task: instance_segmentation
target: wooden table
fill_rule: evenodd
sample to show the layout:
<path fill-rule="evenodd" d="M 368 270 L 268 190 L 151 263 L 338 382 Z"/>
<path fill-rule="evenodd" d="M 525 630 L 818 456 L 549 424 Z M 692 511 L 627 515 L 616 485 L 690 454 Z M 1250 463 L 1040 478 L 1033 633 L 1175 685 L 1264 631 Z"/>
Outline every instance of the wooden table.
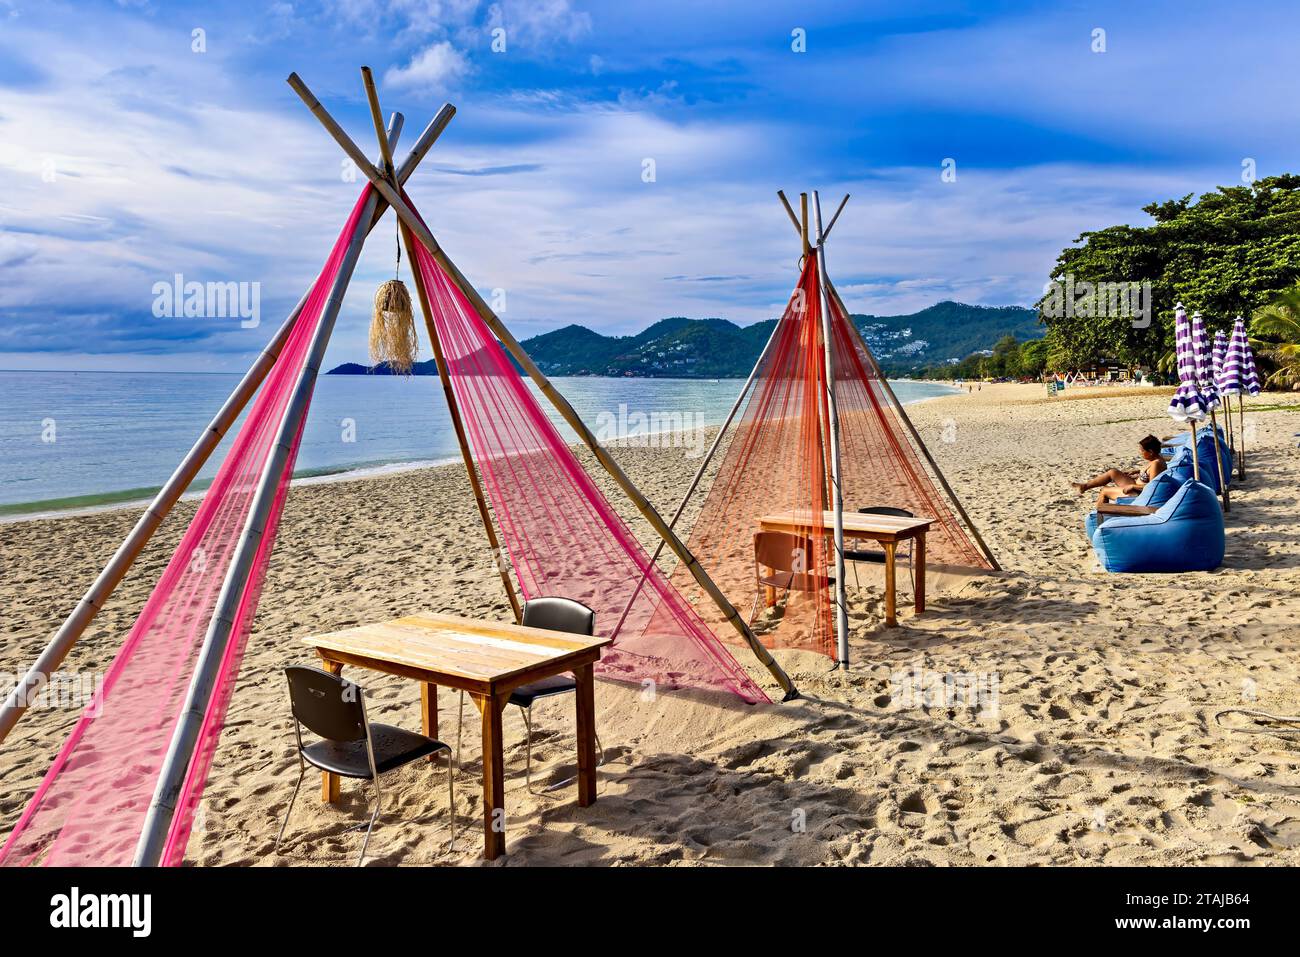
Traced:
<path fill-rule="evenodd" d="M 593 666 L 610 640 L 542 629 L 436 614 L 419 614 L 304 639 L 323 660 L 326 669 L 337 675 L 346 664 L 420 681 L 424 735 L 438 737 L 437 689 L 440 685 L 470 693 L 481 714 L 483 749 L 484 834 L 485 856 L 493 860 L 505 851 L 504 770 L 501 716 L 512 692 L 518 686 L 570 671 L 577 681 L 576 695 L 579 805 L 590 806 L 596 799 Z M 338 776 L 324 773 L 322 800 L 336 802 L 339 796 Z"/>
<path fill-rule="evenodd" d="M 885 554 L 886 627 L 897 627 L 896 586 L 896 555 L 898 544 L 909 539 L 914 541 L 913 563 L 915 575 L 914 606 L 916 614 L 925 610 L 926 534 L 934 519 L 923 517 L 909 517 L 860 513 L 845 511 L 842 518 L 845 539 L 864 539 L 882 544 Z M 761 516 L 759 520 L 762 529 L 806 536 L 812 533 L 811 513 L 788 511 Z M 834 513 L 828 509 L 822 513 L 823 526 L 828 536 L 833 533 Z"/>

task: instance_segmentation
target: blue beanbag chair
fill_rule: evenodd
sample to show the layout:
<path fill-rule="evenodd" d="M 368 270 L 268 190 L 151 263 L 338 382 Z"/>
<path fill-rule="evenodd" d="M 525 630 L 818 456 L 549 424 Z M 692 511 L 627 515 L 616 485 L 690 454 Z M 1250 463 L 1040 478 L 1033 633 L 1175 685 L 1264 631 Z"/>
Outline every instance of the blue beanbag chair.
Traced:
<path fill-rule="evenodd" d="M 1226 545 L 1222 510 L 1214 491 L 1203 482 L 1187 481 L 1155 513 L 1145 516 L 1112 518 L 1097 527 L 1092 536 L 1092 544 L 1103 567 L 1109 572 L 1164 572 L 1169 573 L 1213 570 L 1222 563 Z"/>
<path fill-rule="evenodd" d="M 1179 489 L 1187 481 L 1191 479 L 1190 450 L 1185 450 L 1187 454 L 1187 463 L 1185 475 L 1181 467 L 1176 472 L 1171 465 L 1144 486 L 1138 496 L 1124 497 L 1116 500 L 1116 504 L 1127 504 L 1157 508 L 1165 504 Z M 1091 511 L 1085 519 L 1086 536 L 1091 540 L 1099 524 L 1096 511 Z"/>
<path fill-rule="evenodd" d="M 1217 494 L 1220 490 L 1217 470 L 1214 463 L 1215 451 L 1215 440 L 1213 427 L 1207 425 L 1197 430 L 1197 455 L 1201 473 L 1201 480 L 1207 483 Z M 1225 484 L 1231 489 L 1231 478 L 1234 465 L 1233 455 L 1222 428 L 1218 428 L 1218 450 L 1223 466 Z M 1171 453 L 1174 458 L 1178 457 L 1180 452 L 1187 452 L 1187 465 L 1189 477 L 1191 472 L 1190 432 L 1180 433 L 1163 446 L 1162 451 Z M 1173 465 L 1173 457 L 1169 462 Z"/>

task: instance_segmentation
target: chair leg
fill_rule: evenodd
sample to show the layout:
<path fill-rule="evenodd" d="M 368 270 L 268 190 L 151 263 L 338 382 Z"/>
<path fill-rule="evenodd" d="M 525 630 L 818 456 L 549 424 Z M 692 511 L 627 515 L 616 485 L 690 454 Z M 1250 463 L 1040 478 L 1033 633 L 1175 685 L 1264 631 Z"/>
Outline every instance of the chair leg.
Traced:
<path fill-rule="evenodd" d="M 284 819 L 275 839 L 274 850 L 278 852 L 281 840 L 285 831 L 295 802 L 307 769 L 305 763 L 300 756 L 300 775 L 295 785 Z"/>
<path fill-rule="evenodd" d="M 450 836 L 448 850 L 453 853 L 455 849 L 456 827 L 456 811 L 453 766 L 453 756 L 449 750 L 446 756 L 447 762 L 447 780 L 449 796 Z"/>
<path fill-rule="evenodd" d="M 460 693 L 457 733 L 457 740 L 455 754 L 455 762 L 458 770 L 460 766 L 460 759 L 464 709 L 465 693 L 462 689 Z"/>
<path fill-rule="evenodd" d="M 531 705 L 527 708 L 521 708 L 521 712 L 526 726 L 526 788 L 530 793 L 534 793 L 531 784 L 531 737 L 532 733 L 531 716 Z"/>
<path fill-rule="evenodd" d="M 604 763 L 604 752 L 603 745 L 600 740 L 598 733 L 593 731 L 597 750 L 596 757 L 596 766 L 601 767 Z M 575 775 L 550 785 L 544 789 L 547 792 L 553 791 L 565 786 L 577 780 L 577 776 Z"/>
<path fill-rule="evenodd" d="M 382 798 L 377 776 L 372 781 L 375 791 L 375 804 L 363 841 L 360 854 L 356 866 L 362 866 L 370 837 L 381 808 Z"/>

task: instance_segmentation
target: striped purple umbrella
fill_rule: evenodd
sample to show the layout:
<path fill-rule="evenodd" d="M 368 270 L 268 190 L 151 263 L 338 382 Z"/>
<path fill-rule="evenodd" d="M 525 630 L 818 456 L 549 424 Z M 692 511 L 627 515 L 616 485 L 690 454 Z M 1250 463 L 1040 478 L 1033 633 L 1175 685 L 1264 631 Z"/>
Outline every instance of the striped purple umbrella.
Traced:
<path fill-rule="evenodd" d="M 1231 395 L 1226 386 L 1230 384 L 1226 377 L 1224 368 L 1228 344 L 1227 335 L 1220 329 L 1214 333 L 1211 357 L 1214 377 L 1216 386 L 1221 395 Z"/>
<path fill-rule="evenodd" d="M 1170 402 L 1167 412 L 1178 422 L 1195 422 L 1208 418 L 1208 412 L 1197 386 L 1199 377 L 1191 327 L 1183 305 L 1179 303 L 1176 307 L 1175 336 L 1177 368 L 1180 384 Z"/>
<path fill-rule="evenodd" d="M 1246 350 L 1248 346 L 1242 317 L 1238 316 L 1235 321 L 1233 331 L 1227 347 L 1219 380 L 1219 391 L 1225 395 L 1239 395 L 1246 391 L 1244 379 L 1244 371 L 1246 363 Z"/>
<path fill-rule="evenodd" d="M 1191 316 L 1193 356 L 1198 390 L 1201 396 L 1203 408 L 1208 412 L 1216 411 L 1221 403 L 1215 380 L 1208 339 L 1204 319 L 1198 310 Z"/>
<path fill-rule="evenodd" d="M 1241 317 L 1238 317 L 1234 328 L 1234 339 L 1238 334 L 1239 330 L 1244 354 L 1244 362 L 1242 374 L 1242 380 L 1244 391 L 1253 396 L 1258 395 L 1261 390 L 1252 349 L 1245 332 L 1244 323 Z"/>

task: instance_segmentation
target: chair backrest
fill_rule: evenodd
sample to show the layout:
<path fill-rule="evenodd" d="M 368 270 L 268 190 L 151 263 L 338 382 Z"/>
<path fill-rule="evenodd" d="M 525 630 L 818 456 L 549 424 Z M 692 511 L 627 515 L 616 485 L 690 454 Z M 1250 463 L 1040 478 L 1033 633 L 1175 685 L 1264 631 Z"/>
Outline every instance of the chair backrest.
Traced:
<path fill-rule="evenodd" d="M 526 601 L 523 608 L 521 623 L 526 626 L 590 636 L 594 634 L 594 611 L 582 603 L 562 597 L 540 597 Z"/>
<path fill-rule="evenodd" d="M 754 534 L 755 561 L 758 565 L 765 566 L 777 571 L 804 573 L 808 572 L 813 553 L 813 545 L 810 538 L 783 532 L 761 531 Z"/>
<path fill-rule="evenodd" d="M 903 508 L 888 506 L 870 506 L 857 509 L 859 514 L 871 514 L 901 517 L 915 517 L 913 512 Z"/>
<path fill-rule="evenodd" d="M 366 720 L 361 687 L 320 669 L 304 666 L 290 666 L 284 669 L 289 686 L 292 712 L 297 721 L 319 737 L 338 742 L 353 742 L 367 739 Z"/>
<path fill-rule="evenodd" d="M 1141 506 L 1159 507 L 1167 502 L 1187 480 L 1180 472 L 1175 472 L 1167 468 L 1146 484 L 1131 504 Z"/>
<path fill-rule="evenodd" d="M 1171 474 L 1178 482 L 1184 482 L 1193 478 L 1193 455 L 1190 446 L 1183 446 L 1178 448 L 1170 458 L 1165 471 L 1160 474 Z"/>

